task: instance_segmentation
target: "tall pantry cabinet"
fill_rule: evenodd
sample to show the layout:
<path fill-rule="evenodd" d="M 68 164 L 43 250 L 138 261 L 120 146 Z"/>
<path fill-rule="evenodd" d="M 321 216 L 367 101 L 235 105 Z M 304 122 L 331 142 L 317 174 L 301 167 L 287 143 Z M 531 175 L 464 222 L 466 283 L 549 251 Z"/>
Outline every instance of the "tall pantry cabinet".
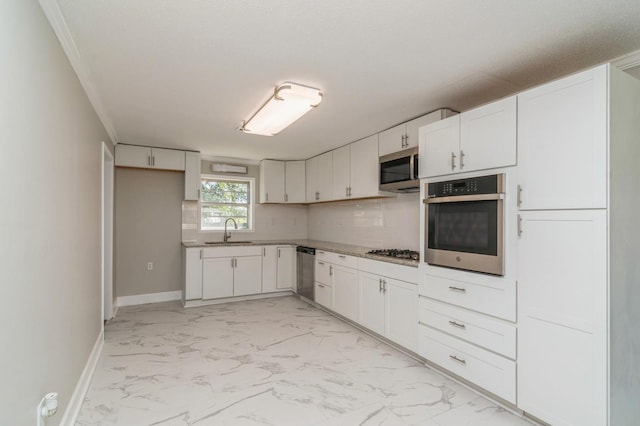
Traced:
<path fill-rule="evenodd" d="M 640 82 L 608 64 L 523 92 L 518 97 L 518 196 L 519 212 L 518 271 L 518 406 L 529 414 L 554 425 L 636 425 L 640 418 L 640 338 L 640 229 L 638 225 L 640 205 Z"/>

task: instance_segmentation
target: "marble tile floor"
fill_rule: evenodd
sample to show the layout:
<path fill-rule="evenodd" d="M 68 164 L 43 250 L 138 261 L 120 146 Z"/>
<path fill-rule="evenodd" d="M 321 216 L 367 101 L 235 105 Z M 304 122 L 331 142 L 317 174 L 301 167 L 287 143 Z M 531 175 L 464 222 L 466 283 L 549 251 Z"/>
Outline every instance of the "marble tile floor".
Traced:
<path fill-rule="evenodd" d="M 184 309 L 178 301 L 121 308 L 116 318 L 105 326 L 105 345 L 77 421 L 76 426 L 120 425 L 125 426 L 161 425 L 166 426 L 199 425 L 311 425 L 326 426 L 371 425 L 403 425 L 532 426 L 529 422 L 501 408 L 483 397 L 430 369 L 408 356 L 295 297 L 273 298 Z"/>

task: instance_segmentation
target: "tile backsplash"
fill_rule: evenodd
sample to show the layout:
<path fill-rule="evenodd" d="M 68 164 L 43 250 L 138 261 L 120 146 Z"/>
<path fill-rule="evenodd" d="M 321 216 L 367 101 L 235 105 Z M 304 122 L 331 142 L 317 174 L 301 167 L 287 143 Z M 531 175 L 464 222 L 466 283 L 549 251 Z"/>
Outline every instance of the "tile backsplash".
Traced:
<path fill-rule="evenodd" d="M 307 238 L 312 239 L 377 248 L 395 248 L 419 250 L 419 213 L 420 205 L 418 192 L 408 194 L 399 194 L 395 197 L 391 198 L 341 202 L 309 205 Z"/>
<path fill-rule="evenodd" d="M 307 205 L 290 205 L 256 204 L 254 210 L 254 231 L 239 231 L 231 230 L 231 235 L 237 234 L 236 240 L 265 240 L 288 239 L 307 239 Z M 195 241 L 199 242 L 210 241 L 222 241 L 222 232 L 198 232 L 198 201 L 182 201 L 182 241 Z"/>
<path fill-rule="evenodd" d="M 376 248 L 397 248 L 419 250 L 419 194 L 400 194 L 392 198 L 361 200 L 305 205 L 289 205 L 255 204 L 254 232 L 231 231 L 237 235 L 236 239 L 247 240 L 311 239 Z M 194 201 L 182 201 L 182 241 L 194 241 L 198 242 L 222 240 L 222 232 L 198 232 L 198 203 Z"/>

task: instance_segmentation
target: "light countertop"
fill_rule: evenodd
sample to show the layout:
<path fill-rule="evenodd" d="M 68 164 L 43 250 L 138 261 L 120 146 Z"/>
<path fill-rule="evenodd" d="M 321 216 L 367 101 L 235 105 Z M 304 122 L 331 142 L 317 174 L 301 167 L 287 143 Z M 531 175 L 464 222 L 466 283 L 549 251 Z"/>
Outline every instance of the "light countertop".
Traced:
<path fill-rule="evenodd" d="M 417 267 L 420 262 L 411 260 L 392 258 L 383 256 L 368 254 L 367 252 L 373 249 L 370 247 L 366 247 L 314 240 L 298 239 L 292 239 L 290 240 L 262 240 L 240 241 L 233 242 L 233 240 L 228 244 L 221 242 L 217 242 L 213 244 L 208 244 L 201 242 L 183 242 L 182 246 L 186 248 L 220 247 L 237 246 L 291 245 L 296 246 L 304 246 L 314 248 L 317 250 L 324 250 L 341 254 L 398 264 L 413 267 Z"/>

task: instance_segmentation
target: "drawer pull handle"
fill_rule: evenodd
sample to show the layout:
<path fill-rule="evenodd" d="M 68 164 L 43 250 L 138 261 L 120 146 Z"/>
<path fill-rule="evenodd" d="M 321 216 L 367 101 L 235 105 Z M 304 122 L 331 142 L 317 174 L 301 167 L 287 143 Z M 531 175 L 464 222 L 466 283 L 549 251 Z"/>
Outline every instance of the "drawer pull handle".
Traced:
<path fill-rule="evenodd" d="M 463 359 L 458 357 L 455 355 L 449 355 L 449 358 L 461 364 L 466 365 L 466 360 Z"/>
<path fill-rule="evenodd" d="M 324 267 L 325 263 L 323 262 L 318 262 L 319 265 L 323 265 Z"/>
<path fill-rule="evenodd" d="M 321 284 L 318 284 L 319 287 L 324 288 L 325 288 L 325 286 Z"/>
<path fill-rule="evenodd" d="M 452 320 L 448 320 L 449 324 L 458 328 L 465 329 L 466 329 L 466 325 Z"/>
<path fill-rule="evenodd" d="M 453 286 L 449 286 L 449 289 L 453 291 L 464 293 L 466 293 L 466 289 L 464 288 L 457 287 Z"/>
<path fill-rule="evenodd" d="M 342 259 L 346 259 L 346 256 L 344 255 L 339 255 L 338 257 Z"/>

